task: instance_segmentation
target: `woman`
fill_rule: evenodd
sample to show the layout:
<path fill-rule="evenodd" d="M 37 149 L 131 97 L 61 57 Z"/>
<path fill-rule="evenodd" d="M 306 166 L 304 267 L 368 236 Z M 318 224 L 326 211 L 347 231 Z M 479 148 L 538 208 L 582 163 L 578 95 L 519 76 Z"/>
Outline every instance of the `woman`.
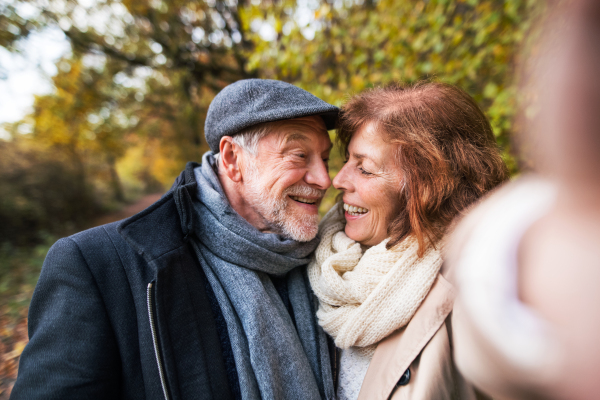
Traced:
<path fill-rule="evenodd" d="M 343 192 L 342 200 L 326 216 L 320 226 L 321 242 L 309 267 L 310 283 L 319 300 L 318 317 L 320 324 L 341 350 L 337 370 L 337 391 L 339 399 L 433 399 L 476 398 L 474 390 L 464 383 L 453 367 L 450 343 L 451 330 L 449 317 L 453 305 L 454 291 L 442 266 L 441 250 L 444 237 L 452 220 L 466 207 L 507 179 L 507 170 L 500 156 L 489 122 L 470 96 L 456 87 L 441 83 L 427 82 L 411 86 L 393 86 L 371 90 L 354 97 L 343 107 L 338 128 L 338 136 L 346 155 L 346 163 L 333 181 L 333 186 Z"/>

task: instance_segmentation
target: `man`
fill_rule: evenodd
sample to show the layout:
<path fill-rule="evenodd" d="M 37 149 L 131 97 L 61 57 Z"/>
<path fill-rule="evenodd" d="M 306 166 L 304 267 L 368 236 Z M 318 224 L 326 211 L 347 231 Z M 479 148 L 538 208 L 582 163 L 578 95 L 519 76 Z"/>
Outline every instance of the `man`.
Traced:
<path fill-rule="evenodd" d="M 212 151 L 205 154 L 201 165 L 190 162 L 167 194 L 150 208 L 127 220 L 95 228 L 58 241 L 48 253 L 30 308 L 29 325 L 30 340 L 21 357 L 19 373 L 11 398 L 16 399 L 216 399 L 311 399 L 335 397 L 326 337 L 315 321 L 314 307 L 304 268 L 316 246 L 317 208 L 330 182 L 326 166 L 331 144 L 326 131 L 334 126 L 339 109 L 285 82 L 253 79 L 236 82 L 219 93 L 209 107 L 204 134 Z"/>

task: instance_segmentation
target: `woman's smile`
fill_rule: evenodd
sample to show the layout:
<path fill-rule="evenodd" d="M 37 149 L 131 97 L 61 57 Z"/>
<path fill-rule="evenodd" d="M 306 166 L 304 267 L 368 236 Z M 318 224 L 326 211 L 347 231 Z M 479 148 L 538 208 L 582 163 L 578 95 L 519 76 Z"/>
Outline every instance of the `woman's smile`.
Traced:
<path fill-rule="evenodd" d="M 361 207 L 359 207 L 343 202 L 343 207 L 345 211 L 346 216 L 353 216 L 357 217 L 362 216 L 369 212 L 369 210 L 365 208 Z"/>

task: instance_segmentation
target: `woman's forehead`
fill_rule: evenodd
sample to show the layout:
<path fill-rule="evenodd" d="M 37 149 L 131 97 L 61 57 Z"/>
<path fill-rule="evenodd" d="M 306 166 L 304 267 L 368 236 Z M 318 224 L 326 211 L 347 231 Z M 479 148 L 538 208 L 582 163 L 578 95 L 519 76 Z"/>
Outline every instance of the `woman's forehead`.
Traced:
<path fill-rule="evenodd" d="M 396 145 L 386 141 L 382 131 L 378 129 L 376 124 L 368 123 L 357 130 L 351 138 L 348 148 L 348 152 L 355 158 L 369 158 L 375 160 L 377 160 L 383 156 L 388 156 L 389 153 L 392 152 Z"/>

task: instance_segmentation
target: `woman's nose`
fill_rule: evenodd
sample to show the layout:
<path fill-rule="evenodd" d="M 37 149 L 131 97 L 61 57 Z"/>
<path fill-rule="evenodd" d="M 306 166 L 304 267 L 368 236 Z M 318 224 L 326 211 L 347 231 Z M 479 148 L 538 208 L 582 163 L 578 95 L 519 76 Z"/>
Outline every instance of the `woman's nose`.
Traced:
<path fill-rule="evenodd" d="M 336 189 L 341 190 L 345 192 L 349 190 L 351 186 L 351 184 L 348 179 L 348 164 L 345 164 L 335 177 L 333 180 L 333 185 Z"/>

